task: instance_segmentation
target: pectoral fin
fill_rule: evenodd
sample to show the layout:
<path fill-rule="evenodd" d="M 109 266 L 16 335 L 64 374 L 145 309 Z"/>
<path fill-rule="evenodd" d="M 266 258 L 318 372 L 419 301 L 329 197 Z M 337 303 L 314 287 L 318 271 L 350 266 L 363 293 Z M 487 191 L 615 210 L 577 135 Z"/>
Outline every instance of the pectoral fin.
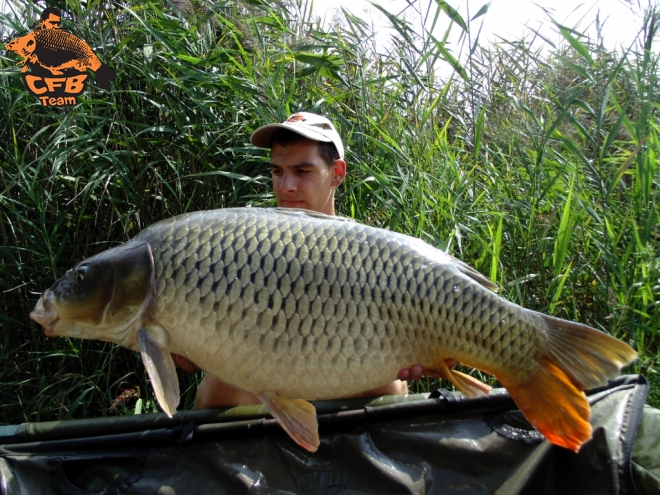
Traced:
<path fill-rule="evenodd" d="M 262 392 L 255 395 L 262 401 L 274 418 L 279 422 L 282 427 L 296 443 L 311 452 L 316 452 L 320 443 L 318 432 L 318 425 L 315 408 L 311 403 L 301 399 L 287 399 L 280 397 L 273 393 Z"/>
<path fill-rule="evenodd" d="M 143 328 L 138 329 L 138 341 L 143 362 L 146 368 L 159 404 L 165 413 L 171 417 L 175 412 L 180 400 L 179 387 L 178 379 L 175 366 L 170 353 L 163 350 L 156 340 Z"/>

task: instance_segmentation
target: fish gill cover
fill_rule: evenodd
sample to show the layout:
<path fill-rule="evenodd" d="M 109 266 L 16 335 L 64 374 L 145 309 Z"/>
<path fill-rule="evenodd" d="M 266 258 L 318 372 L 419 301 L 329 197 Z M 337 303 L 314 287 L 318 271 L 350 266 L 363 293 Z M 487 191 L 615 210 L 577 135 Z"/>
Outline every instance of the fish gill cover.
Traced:
<path fill-rule="evenodd" d="M 110 81 L 116 78 L 116 72 L 99 59 L 86 42 L 61 28 L 61 13 L 57 8 L 49 7 L 42 12 L 39 26 L 28 34 L 14 39 L 5 45 L 7 50 L 23 58 L 15 65 L 23 65 L 21 72 L 27 90 L 38 98 L 44 106 L 65 106 L 77 104 L 77 97 L 85 90 L 90 70 L 95 73 L 99 86 L 104 89 L 110 89 Z"/>

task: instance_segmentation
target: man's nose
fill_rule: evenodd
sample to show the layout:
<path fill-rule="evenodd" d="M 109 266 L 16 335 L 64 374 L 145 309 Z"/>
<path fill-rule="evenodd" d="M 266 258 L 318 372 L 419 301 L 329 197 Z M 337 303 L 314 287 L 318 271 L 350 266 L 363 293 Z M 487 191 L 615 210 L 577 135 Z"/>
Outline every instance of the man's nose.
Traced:
<path fill-rule="evenodd" d="M 297 189 L 296 181 L 294 176 L 290 173 L 285 172 L 282 177 L 282 180 L 281 185 L 282 189 L 289 191 L 293 191 Z"/>

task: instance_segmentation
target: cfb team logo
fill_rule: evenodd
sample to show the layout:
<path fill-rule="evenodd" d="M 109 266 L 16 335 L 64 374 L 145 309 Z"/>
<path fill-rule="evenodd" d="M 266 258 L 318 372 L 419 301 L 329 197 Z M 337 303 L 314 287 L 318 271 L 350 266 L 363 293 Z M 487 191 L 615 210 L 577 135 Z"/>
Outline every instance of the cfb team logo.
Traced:
<path fill-rule="evenodd" d="M 6 44 L 6 49 L 23 58 L 16 65 L 23 65 L 22 72 L 23 80 L 29 92 L 36 96 L 44 106 L 60 106 L 75 105 L 78 97 L 85 89 L 89 75 L 86 70 L 94 71 L 100 88 L 109 89 L 111 80 L 116 79 L 116 73 L 95 55 L 87 43 L 68 32 L 60 28 L 61 14 L 59 9 L 48 7 L 42 13 L 39 27 L 26 35 L 15 39 Z"/>

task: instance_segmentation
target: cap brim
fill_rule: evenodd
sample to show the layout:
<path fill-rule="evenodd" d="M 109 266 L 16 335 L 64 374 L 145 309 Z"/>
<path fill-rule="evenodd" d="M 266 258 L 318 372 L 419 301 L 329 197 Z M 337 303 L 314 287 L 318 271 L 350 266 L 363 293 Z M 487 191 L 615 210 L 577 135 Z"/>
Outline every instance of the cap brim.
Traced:
<path fill-rule="evenodd" d="M 279 129 L 284 128 L 313 140 L 327 142 L 332 142 L 332 139 L 307 127 L 296 126 L 295 123 L 283 123 L 281 124 L 269 124 L 261 127 L 254 131 L 251 137 L 251 142 L 254 146 L 262 148 L 271 148 L 273 135 Z"/>

